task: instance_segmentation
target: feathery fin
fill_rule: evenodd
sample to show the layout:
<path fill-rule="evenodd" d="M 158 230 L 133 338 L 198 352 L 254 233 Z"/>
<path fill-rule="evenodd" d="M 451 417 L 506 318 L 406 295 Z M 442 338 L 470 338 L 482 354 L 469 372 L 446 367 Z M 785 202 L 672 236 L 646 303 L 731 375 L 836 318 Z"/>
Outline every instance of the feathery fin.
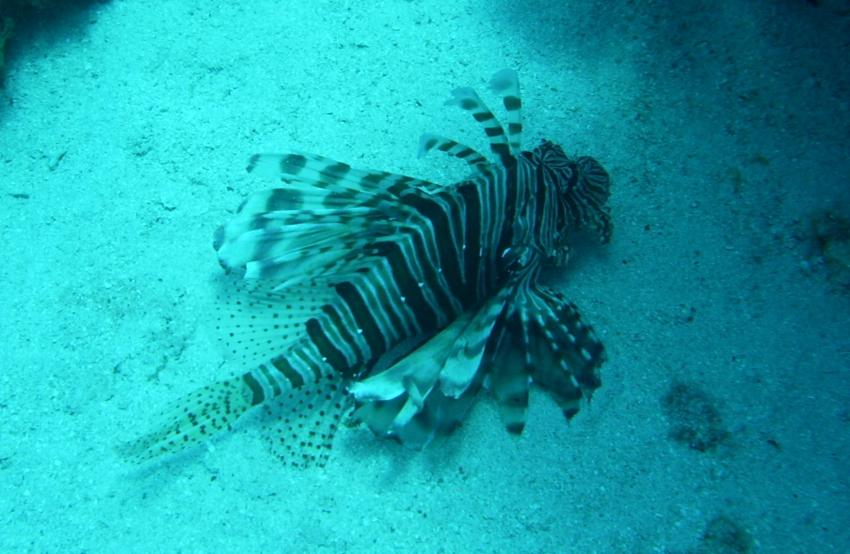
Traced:
<path fill-rule="evenodd" d="M 501 290 L 476 311 L 469 311 L 461 315 L 439 333 L 389 368 L 351 385 L 350 391 L 360 404 L 354 415 L 358 419 L 365 422 L 377 434 L 397 437 L 410 447 L 421 447 L 427 444 L 439 433 L 445 433 L 459 423 L 481 383 L 482 377 L 479 368 L 492 327 L 503 309 L 507 291 Z"/>
<path fill-rule="evenodd" d="M 215 322 L 216 335 L 226 360 L 236 369 L 250 370 L 287 350 L 303 336 L 303 322 L 321 313 L 321 306 L 329 302 L 334 293 L 333 289 L 321 281 L 309 281 L 279 290 L 278 282 L 263 280 L 245 279 L 229 274 L 219 279 L 216 310 L 209 318 Z"/>
<path fill-rule="evenodd" d="M 280 461 L 286 464 L 299 467 L 317 466 L 324 467 L 328 460 L 334 437 L 344 413 L 350 408 L 350 401 L 338 375 L 328 374 L 324 378 L 290 391 L 266 403 L 263 407 L 263 425 L 261 433 L 266 440 L 273 455 Z"/>

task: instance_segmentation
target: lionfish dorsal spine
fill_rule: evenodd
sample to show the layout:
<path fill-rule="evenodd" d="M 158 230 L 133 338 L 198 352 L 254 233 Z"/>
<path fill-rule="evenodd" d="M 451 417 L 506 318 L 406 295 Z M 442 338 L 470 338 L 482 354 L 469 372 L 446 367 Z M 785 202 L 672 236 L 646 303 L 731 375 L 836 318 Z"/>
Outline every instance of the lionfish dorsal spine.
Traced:
<path fill-rule="evenodd" d="M 489 160 L 483 155 L 476 150 L 464 144 L 442 136 L 431 133 L 426 133 L 421 136 L 418 156 L 422 157 L 432 150 L 438 150 L 445 153 L 450 156 L 460 159 L 468 163 L 474 169 L 480 171 L 491 166 Z"/>

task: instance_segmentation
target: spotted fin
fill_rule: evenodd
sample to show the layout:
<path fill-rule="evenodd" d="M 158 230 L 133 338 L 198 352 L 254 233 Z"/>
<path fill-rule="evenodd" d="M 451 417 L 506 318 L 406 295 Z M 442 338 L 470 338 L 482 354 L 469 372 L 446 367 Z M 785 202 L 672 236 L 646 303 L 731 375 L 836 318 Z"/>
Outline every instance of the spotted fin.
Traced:
<path fill-rule="evenodd" d="M 180 452 L 208 439 L 222 431 L 231 429 L 233 424 L 252 407 L 252 391 L 242 376 L 208 385 L 177 401 L 160 415 L 158 424 L 154 429 L 135 440 L 124 444 L 117 448 L 118 453 L 126 460 L 136 463 L 142 463 L 158 457 Z"/>
<path fill-rule="evenodd" d="M 178 400 L 163 411 L 150 431 L 133 441 L 120 446 L 117 452 L 130 462 L 141 463 L 185 450 L 214 436 L 223 430 L 231 430 L 234 424 L 254 407 L 274 398 L 272 406 L 296 398 L 292 406 L 281 408 L 277 412 L 297 419 L 294 428 L 284 421 L 271 426 L 273 452 L 279 457 L 286 455 L 289 462 L 301 465 L 310 462 L 323 464 L 339 418 L 344 388 L 339 381 L 340 377 L 325 366 L 305 365 L 296 368 L 288 362 L 280 364 L 281 354 L 298 350 L 304 343 L 304 321 L 315 315 L 328 300 L 331 290 L 314 283 L 307 283 L 281 290 L 272 283 L 261 281 L 247 281 L 228 276 L 220 284 L 220 297 L 225 306 L 212 315 L 228 362 L 235 369 L 251 370 L 240 376 L 206 386 Z M 293 457 L 289 449 L 305 442 L 304 456 Z M 309 430 L 302 426 L 309 422 Z"/>
<path fill-rule="evenodd" d="M 347 395 L 341 377 L 335 374 L 329 374 L 320 380 L 305 384 L 301 387 L 290 391 L 266 403 L 263 407 L 263 424 L 260 432 L 266 440 L 271 453 L 284 464 L 300 467 L 316 466 L 323 467 L 327 463 L 335 435 L 342 417 L 350 408 L 350 399 Z"/>
<path fill-rule="evenodd" d="M 276 281 L 247 279 L 232 274 L 220 277 L 215 284 L 217 288 L 216 304 L 208 319 L 214 321 L 214 330 L 222 352 L 231 366 L 238 369 L 252 369 L 285 351 L 301 338 L 303 322 L 320 313 L 321 306 L 329 302 L 335 293 L 331 287 L 321 279 L 313 279 L 281 289 Z"/>

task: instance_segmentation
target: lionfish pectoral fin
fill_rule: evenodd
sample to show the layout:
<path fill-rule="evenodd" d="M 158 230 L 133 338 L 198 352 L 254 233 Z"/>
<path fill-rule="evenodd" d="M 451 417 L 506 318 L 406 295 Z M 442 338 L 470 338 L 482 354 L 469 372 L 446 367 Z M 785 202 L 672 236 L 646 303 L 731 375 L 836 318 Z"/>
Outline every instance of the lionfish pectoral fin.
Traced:
<path fill-rule="evenodd" d="M 458 398 L 466 392 L 475 380 L 476 374 L 479 372 L 486 346 L 495 324 L 505 307 L 505 303 L 510 293 L 510 289 L 506 287 L 501 289 L 479 308 L 454 343 L 450 354 L 443 365 L 440 375 L 440 389 L 447 397 Z"/>
<path fill-rule="evenodd" d="M 598 370 L 605 358 L 604 348 L 590 326 L 583 323 L 575 305 L 565 300 L 562 295 L 541 287 L 534 291 L 540 301 L 538 314 L 533 318 L 535 322 L 531 331 L 530 356 L 534 363 L 532 377 L 535 382 L 551 393 L 567 418 L 571 419 L 579 410 L 581 399 L 590 397 L 601 384 Z"/>
<path fill-rule="evenodd" d="M 360 405 L 355 412 L 355 418 L 366 423 L 377 434 L 394 436 L 408 446 L 419 448 L 429 443 L 436 435 L 448 432 L 460 422 L 481 382 L 477 369 L 481 349 L 477 336 L 488 331 L 491 324 L 478 317 L 479 312 L 464 313 L 443 330 L 420 346 L 415 351 L 386 370 L 351 385 L 349 390 Z M 471 373 L 459 363 L 464 360 L 473 364 Z M 444 384 L 451 392 L 444 390 Z"/>
<path fill-rule="evenodd" d="M 403 395 L 407 395 L 410 388 L 416 386 L 418 391 L 429 391 L 437 380 L 443 364 L 447 358 L 451 348 L 464 328 L 465 318 L 461 317 L 418 347 L 410 354 L 402 358 L 387 369 L 351 384 L 349 391 L 359 401 L 388 401 Z"/>
<path fill-rule="evenodd" d="M 487 375 L 485 386 L 489 388 L 497 403 L 502 421 L 508 431 L 514 434 L 520 434 L 524 430 L 529 397 L 528 387 L 529 377 L 528 358 L 523 347 L 521 337 L 515 333 L 515 330 L 501 324 L 495 331 L 491 341 L 492 352 L 488 352 L 485 368 Z"/>
<path fill-rule="evenodd" d="M 500 413 L 508 431 L 519 435 L 524 428 L 529 396 L 529 384 L 534 381 L 552 395 L 568 419 L 578 412 L 582 398 L 588 398 L 600 384 L 598 369 L 604 359 L 603 347 L 589 326 L 582 323 L 575 305 L 565 301 L 561 295 L 544 287 L 523 285 L 517 288 L 515 295 L 493 329 L 482 366 L 483 372 L 487 375 L 485 385 L 491 392 L 499 405 Z"/>
<path fill-rule="evenodd" d="M 356 407 L 352 415 L 350 424 L 353 426 L 361 422 L 365 422 L 375 435 L 385 437 L 392 436 L 392 432 L 395 420 L 398 414 L 406 402 L 406 397 L 400 396 L 387 400 L 371 400 L 364 402 Z"/>

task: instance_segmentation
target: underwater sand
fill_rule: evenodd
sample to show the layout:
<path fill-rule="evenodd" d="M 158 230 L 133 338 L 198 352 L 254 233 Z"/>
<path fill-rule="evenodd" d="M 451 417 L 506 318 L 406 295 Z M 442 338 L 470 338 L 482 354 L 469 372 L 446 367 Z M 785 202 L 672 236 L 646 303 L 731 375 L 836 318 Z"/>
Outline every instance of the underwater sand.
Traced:
<path fill-rule="evenodd" d="M 5 552 L 849 552 L 850 495 L 850 294 L 842 285 L 841 262 L 825 260 L 811 229 L 817 214 L 850 206 L 848 20 L 842 1 L 819 6 L 801 1 L 642 2 L 446 1 L 405 2 L 113 1 L 73 10 L 42 24 L 19 25 L 8 64 L 0 123 L 0 551 Z M 577 304 L 609 349 L 602 387 L 569 426 L 550 397 L 535 390 L 525 432 L 519 439 L 505 432 L 492 401 L 482 394 L 462 429 L 420 453 L 374 437 L 364 428 L 342 428 L 326 468 L 288 468 L 269 455 L 257 424 L 249 423 L 201 448 L 141 469 L 124 464 L 112 449 L 148 428 L 159 408 L 198 387 L 237 372 L 225 364 L 208 324 L 215 313 L 213 232 L 248 193 L 271 185 L 243 170 L 252 153 L 306 150 L 362 166 L 448 182 L 463 175 L 462 164 L 437 155 L 416 160 L 418 136 L 426 130 L 485 145 L 469 115 L 443 105 L 453 87 L 473 86 L 493 103 L 485 83 L 504 66 L 518 70 L 523 89 L 527 149 L 545 137 L 600 160 L 613 176 L 614 241 L 606 248 L 582 242 L 569 268 L 545 276 Z"/>

